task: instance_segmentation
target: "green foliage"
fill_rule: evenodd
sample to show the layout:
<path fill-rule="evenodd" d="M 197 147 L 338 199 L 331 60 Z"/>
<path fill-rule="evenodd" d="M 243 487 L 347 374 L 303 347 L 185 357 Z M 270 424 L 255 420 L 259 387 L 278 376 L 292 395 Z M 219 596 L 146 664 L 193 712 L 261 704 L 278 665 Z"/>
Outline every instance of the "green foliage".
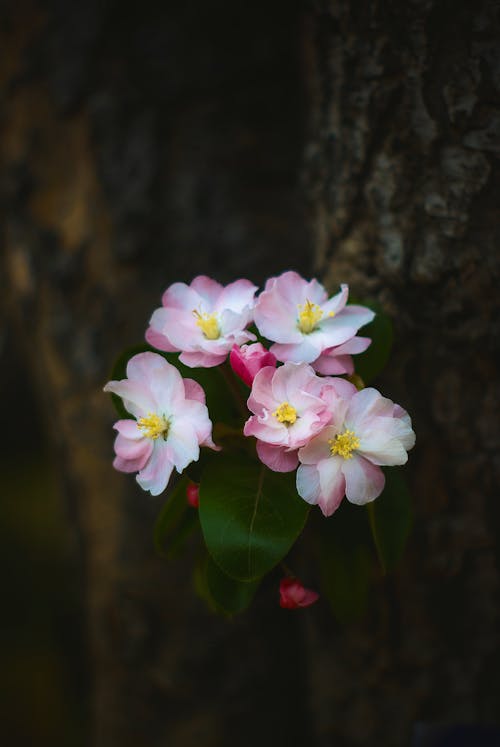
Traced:
<path fill-rule="evenodd" d="M 389 468 L 384 470 L 386 481 L 383 493 L 372 503 L 368 504 L 371 531 L 381 565 L 384 572 L 392 570 L 396 567 L 402 555 L 412 524 L 411 498 L 406 481 L 401 471 L 396 468 Z"/>
<path fill-rule="evenodd" d="M 198 573 L 198 591 L 213 610 L 220 613 L 231 615 L 244 611 L 250 604 L 260 583 L 260 578 L 250 582 L 239 581 L 226 575 L 208 554 Z"/>
<path fill-rule="evenodd" d="M 366 609 L 372 564 L 372 554 L 369 549 L 370 543 L 369 527 L 366 514 L 362 507 L 354 506 L 345 499 L 335 514 L 327 519 L 321 518 L 318 528 L 319 540 L 316 548 L 320 569 L 322 591 L 329 601 L 334 615 L 340 623 L 347 624 L 362 617 Z"/>
<path fill-rule="evenodd" d="M 367 306 L 377 313 L 372 322 L 361 329 L 358 334 L 361 336 L 371 337 L 372 341 L 369 347 L 364 353 L 354 356 L 355 367 L 355 371 L 363 380 L 365 384 L 370 383 L 386 366 L 391 353 L 393 341 L 393 328 L 392 321 L 379 305 L 375 303 L 369 303 L 363 302 L 363 305 Z"/>
<path fill-rule="evenodd" d="M 295 475 L 272 472 L 259 463 L 241 456 L 221 455 L 217 461 L 212 462 L 202 476 L 200 487 L 200 520 L 207 548 L 220 569 L 232 578 L 246 582 L 258 579 L 267 573 L 286 555 L 304 527 L 309 507 L 297 494 L 295 486 Z"/>

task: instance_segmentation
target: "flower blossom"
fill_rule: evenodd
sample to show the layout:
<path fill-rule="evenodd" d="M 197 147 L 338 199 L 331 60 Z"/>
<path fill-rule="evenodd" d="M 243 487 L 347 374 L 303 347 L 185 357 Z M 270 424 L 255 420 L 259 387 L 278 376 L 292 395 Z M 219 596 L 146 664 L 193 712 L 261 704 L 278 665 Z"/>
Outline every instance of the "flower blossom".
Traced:
<path fill-rule="evenodd" d="M 190 379 L 183 379 L 177 369 L 157 353 L 145 352 L 132 357 L 127 364 L 127 378 L 119 381 L 110 381 L 103 389 L 121 397 L 125 407 L 135 419 L 123 419 L 116 422 L 114 427 L 118 432 L 114 446 L 116 454 L 113 465 L 118 470 L 124 472 L 138 472 L 136 479 L 140 486 L 153 495 L 159 495 L 166 487 L 174 467 L 180 473 L 193 461 L 198 461 L 200 444 L 217 450 L 211 438 L 212 426 L 205 403 L 205 393 L 198 383 Z"/>
<path fill-rule="evenodd" d="M 255 305 L 254 314 L 256 326 L 261 334 L 274 342 L 270 349 L 279 361 L 306 362 L 322 374 L 353 373 L 352 355 L 366 350 L 370 343 L 371 339 L 356 336 L 357 330 L 374 319 L 374 312 L 365 307 L 354 305 L 346 306 L 348 295 L 348 286 L 343 284 L 339 293 L 330 299 L 322 285 L 315 278 L 309 282 L 293 271 L 287 271 L 279 276 L 268 280 Z"/>
<path fill-rule="evenodd" d="M 276 367 L 276 357 L 260 343 L 255 343 L 250 345 L 244 345 L 240 347 L 234 345 L 231 351 L 229 360 L 233 370 L 250 388 L 256 375 L 263 367 L 269 366 Z"/>
<path fill-rule="evenodd" d="M 223 363 L 234 344 L 240 345 L 246 342 L 255 340 L 255 336 L 245 329 L 253 320 L 252 313 L 256 288 L 249 280 L 241 279 L 224 286 L 205 276 L 197 276 L 189 286 L 180 282 L 175 283 L 166 290 L 162 298 L 162 307 L 155 310 L 151 318 L 149 327 L 146 333 L 146 339 L 155 348 L 169 352 L 181 352 L 180 361 L 190 367 L 212 367 Z"/>
<path fill-rule="evenodd" d="M 324 379 L 318 376 L 308 364 L 288 362 L 278 368 L 266 367 L 260 370 L 255 377 L 247 404 L 253 414 L 246 422 L 244 428 L 244 436 L 255 436 L 257 440 L 257 452 L 261 461 L 273 471 L 282 472 L 292 471 L 298 464 L 298 450 L 330 422 L 331 416 L 329 405 L 322 397 L 326 389 L 332 399 L 354 388 L 349 382 L 341 379 Z"/>
<path fill-rule="evenodd" d="M 305 588 L 299 580 L 295 578 L 283 578 L 280 582 L 280 607 L 287 609 L 292 609 L 309 606 L 316 602 L 319 597 L 318 593 L 312 590 Z"/>
<path fill-rule="evenodd" d="M 415 436 L 408 412 L 370 387 L 357 392 L 353 386 L 354 393 L 346 398 L 331 400 L 331 423 L 299 450 L 298 457 L 301 464 L 297 472 L 297 489 L 300 496 L 310 504 L 318 504 L 325 516 L 331 515 L 338 507 L 345 494 L 350 503 L 361 505 L 374 500 L 384 490 L 385 478 L 380 465 L 392 466 L 405 464 L 408 457 L 407 452 L 415 444 Z"/>

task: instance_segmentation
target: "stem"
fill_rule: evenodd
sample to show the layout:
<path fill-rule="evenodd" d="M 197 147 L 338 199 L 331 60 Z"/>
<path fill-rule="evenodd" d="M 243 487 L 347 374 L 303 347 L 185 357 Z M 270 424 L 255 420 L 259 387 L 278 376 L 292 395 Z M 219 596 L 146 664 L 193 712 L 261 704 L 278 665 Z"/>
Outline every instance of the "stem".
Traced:
<path fill-rule="evenodd" d="M 280 564 L 286 576 L 293 578 L 296 578 L 296 574 L 294 574 L 292 570 L 283 562 L 285 561 L 281 561 Z"/>
<path fill-rule="evenodd" d="M 226 361 L 220 366 L 218 368 L 230 390 L 234 400 L 241 414 L 245 420 L 247 419 L 249 414 L 247 406 L 240 389 L 228 362 Z"/>

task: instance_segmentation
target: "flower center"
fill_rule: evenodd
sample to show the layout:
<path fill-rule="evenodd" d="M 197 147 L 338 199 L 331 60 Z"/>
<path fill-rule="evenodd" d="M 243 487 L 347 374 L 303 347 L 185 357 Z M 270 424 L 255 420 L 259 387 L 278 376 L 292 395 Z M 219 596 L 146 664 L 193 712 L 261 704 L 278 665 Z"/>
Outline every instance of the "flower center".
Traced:
<path fill-rule="evenodd" d="M 323 313 L 319 305 L 313 303 L 306 299 L 306 303 L 298 305 L 299 314 L 298 319 L 298 327 L 301 332 L 308 334 L 312 332 L 318 323 L 323 318 Z"/>
<path fill-rule="evenodd" d="M 297 418 L 297 413 L 295 408 L 285 401 L 272 413 L 278 420 L 280 423 L 284 423 L 288 425 L 294 424 Z"/>
<path fill-rule="evenodd" d="M 149 412 L 147 417 L 140 418 L 137 422 L 137 426 L 147 438 L 156 439 L 162 435 L 165 440 L 168 434 L 169 424 L 165 417 Z"/>
<path fill-rule="evenodd" d="M 352 451 L 360 447 L 360 442 L 352 430 L 347 430 L 341 434 L 337 434 L 335 438 L 327 440 L 330 447 L 331 455 L 339 455 L 346 459 L 352 459 Z"/>
<path fill-rule="evenodd" d="M 220 331 L 217 319 L 215 313 L 209 314 L 193 310 L 193 313 L 197 319 L 196 323 L 198 327 L 200 327 L 204 335 L 207 339 L 214 340 L 218 339 L 220 336 Z"/>

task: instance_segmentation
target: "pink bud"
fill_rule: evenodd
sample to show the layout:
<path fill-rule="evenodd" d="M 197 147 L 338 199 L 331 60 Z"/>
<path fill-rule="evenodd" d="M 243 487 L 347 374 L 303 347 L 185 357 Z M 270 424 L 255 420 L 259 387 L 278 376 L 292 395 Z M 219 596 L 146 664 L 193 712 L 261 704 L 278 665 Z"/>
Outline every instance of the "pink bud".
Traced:
<path fill-rule="evenodd" d="M 190 506 L 194 508 L 199 508 L 199 485 L 193 483 L 189 483 L 186 489 L 186 493 L 187 501 Z"/>
<path fill-rule="evenodd" d="M 230 354 L 230 364 L 234 372 L 250 387 L 258 371 L 267 366 L 276 367 L 276 357 L 260 343 L 255 343 L 250 345 L 243 345 L 240 347 L 234 344 Z"/>
<path fill-rule="evenodd" d="M 288 609 L 292 609 L 309 606 L 316 602 L 319 597 L 318 593 L 312 590 L 305 588 L 297 578 L 283 578 L 280 583 L 280 607 Z"/>

